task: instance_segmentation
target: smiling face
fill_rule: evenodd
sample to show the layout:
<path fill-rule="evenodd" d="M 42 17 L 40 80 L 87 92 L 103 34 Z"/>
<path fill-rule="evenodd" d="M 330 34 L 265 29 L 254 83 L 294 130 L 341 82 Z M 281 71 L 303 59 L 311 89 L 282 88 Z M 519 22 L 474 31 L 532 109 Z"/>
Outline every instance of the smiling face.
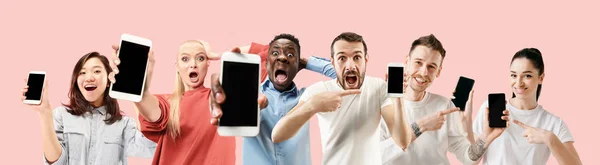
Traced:
<path fill-rule="evenodd" d="M 409 58 L 406 62 L 406 72 L 409 77 L 410 75 L 410 80 L 408 80 L 408 87 L 409 87 L 416 92 L 424 92 L 433 82 L 440 75 L 441 71 L 442 56 L 440 52 L 432 49 L 426 46 L 420 45 L 415 47 L 408 57 Z"/>
<path fill-rule="evenodd" d="M 98 106 L 103 104 L 104 94 L 107 88 L 108 84 L 108 77 L 107 79 L 108 72 L 103 64 L 100 59 L 95 57 L 87 60 L 79 72 L 77 79 L 77 85 L 85 99 L 93 105 Z"/>
<path fill-rule="evenodd" d="M 536 97 L 538 85 L 542 83 L 544 75 L 543 72 L 541 75 L 539 69 L 537 69 L 529 59 L 525 58 L 515 58 L 511 64 L 510 69 L 511 81 L 510 81 L 512 91 L 518 99 L 523 99 L 534 98 Z"/>
<path fill-rule="evenodd" d="M 291 85 L 298 71 L 299 67 L 299 57 L 300 59 L 299 49 L 297 45 L 289 39 L 282 38 L 276 40 L 270 44 L 269 53 L 267 57 L 267 69 L 269 78 L 277 90 L 282 91 L 288 89 Z"/>
<path fill-rule="evenodd" d="M 333 57 L 332 65 L 334 66 L 337 76 L 337 80 L 340 85 L 345 89 L 359 89 L 362 85 L 365 77 L 366 69 L 366 65 L 368 61 L 366 54 L 365 49 L 362 42 L 349 42 L 345 40 L 338 40 L 333 44 L 332 49 Z"/>
<path fill-rule="evenodd" d="M 196 41 L 190 41 L 183 43 L 180 47 L 179 52 L 177 56 L 177 61 L 176 65 L 178 74 L 185 86 L 185 91 L 192 90 L 198 88 L 202 86 L 208 69 L 209 64 L 206 51 L 204 47 L 200 42 Z"/>

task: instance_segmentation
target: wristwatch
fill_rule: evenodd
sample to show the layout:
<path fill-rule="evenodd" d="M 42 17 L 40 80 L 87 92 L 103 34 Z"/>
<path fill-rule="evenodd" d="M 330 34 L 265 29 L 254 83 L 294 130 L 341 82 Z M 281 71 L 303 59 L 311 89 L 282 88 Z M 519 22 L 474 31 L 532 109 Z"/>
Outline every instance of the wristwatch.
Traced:
<path fill-rule="evenodd" d="M 420 130 L 420 129 L 417 123 L 415 122 L 414 121 L 411 125 L 412 129 L 413 129 L 414 133 L 416 136 L 417 137 L 419 137 L 422 133 Z"/>

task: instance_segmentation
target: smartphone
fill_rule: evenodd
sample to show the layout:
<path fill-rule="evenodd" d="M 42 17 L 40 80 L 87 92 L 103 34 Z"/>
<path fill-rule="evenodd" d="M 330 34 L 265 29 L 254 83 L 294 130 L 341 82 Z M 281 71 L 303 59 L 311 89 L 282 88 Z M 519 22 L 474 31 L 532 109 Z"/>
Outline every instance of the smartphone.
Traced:
<path fill-rule="evenodd" d="M 470 78 L 462 76 L 460 76 L 458 82 L 458 83 L 455 89 L 454 96 L 456 98 L 452 99 L 452 103 L 453 102 L 455 106 L 460 108 L 460 111 L 465 111 L 466 103 L 468 100 L 469 95 L 474 85 L 474 80 Z"/>
<path fill-rule="evenodd" d="M 152 41 L 148 39 L 128 34 L 121 35 L 120 47 L 117 53 L 121 63 L 118 65 L 119 73 L 115 76 L 116 82 L 110 86 L 109 96 L 116 99 L 128 100 L 135 102 L 139 102 L 142 98 L 146 80 L 146 72 L 148 61 L 148 54 L 152 46 Z"/>
<path fill-rule="evenodd" d="M 505 128 L 507 124 L 506 121 L 501 119 L 503 115 L 503 111 L 506 110 L 506 105 L 505 94 L 503 93 L 492 93 L 488 95 L 488 102 L 489 114 L 488 116 L 489 126 L 493 128 Z"/>
<path fill-rule="evenodd" d="M 258 55 L 250 54 L 242 54 L 227 52 L 221 56 L 221 69 L 220 82 L 224 91 L 226 98 L 223 104 L 221 104 L 222 116 L 219 121 L 218 132 L 221 136 L 239 136 L 250 137 L 258 135 L 260 126 L 260 112 L 259 105 L 257 101 L 259 94 L 261 59 Z"/>
<path fill-rule="evenodd" d="M 404 86 L 403 88 L 404 76 L 404 65 L 401 63 L 389 63 L 388 66 L 388 83 L 387 81 L 388 86 L 387 90 L 388 94 L 388 97 L 401 97 L 403 96 L 403 92 Z"/>
<path fill-rule="evenodd" d="M 42 92 L 44 87 L 44 83 L 46 75 L 46 72 L 42 71 L 30 71 L 29 74 L 28 78 L 27 83 L 28 88 L 26 93 L 25 94 L 26 99 L 23 102 L 26 104 L 30 104 L 39 105 L 41 102 L 42 96 Z"/>

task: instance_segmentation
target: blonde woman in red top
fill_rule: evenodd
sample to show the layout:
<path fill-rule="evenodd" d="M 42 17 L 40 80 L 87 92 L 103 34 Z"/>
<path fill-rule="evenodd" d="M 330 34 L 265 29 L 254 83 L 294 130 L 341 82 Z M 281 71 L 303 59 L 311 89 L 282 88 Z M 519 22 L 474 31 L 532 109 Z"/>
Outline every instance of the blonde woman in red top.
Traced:
<path fill-rule="evenodd" d="M 145 90 L 141 101 L 134 104 L 139 113 L 140 127 L 143 134 L 157 143 L 157 147 L 152 164 L 157 165 L 185 165 L 192 164 L 231 165 L 235 164 L 235 137 L 220 137 L 217 132 L 217 126 L 210 123 L 212 116 L 209 109 L 209 98 L 211 90 L 204 86 L 204 80 L 210 63 L 208 59 L 218 59 L 220 55 L 209 54 L 209 47 L 207 43 L 195 40 L 185 41 L 180 47 L 177 54 L 175 86 L 172 94 L 160 95 L 153 95 L 147 90 L 151 85 L 152 74 L 154 67 L 154 56 L 151 50 L 149 57 Z M 120 62 L 116 54 L 119 47 L 115 45 L 113 54 L 114 62 L 111 66 L 114 70 L 110 77 L 114 83 L 114 74 L 119 74 L 116 66 Z"/>

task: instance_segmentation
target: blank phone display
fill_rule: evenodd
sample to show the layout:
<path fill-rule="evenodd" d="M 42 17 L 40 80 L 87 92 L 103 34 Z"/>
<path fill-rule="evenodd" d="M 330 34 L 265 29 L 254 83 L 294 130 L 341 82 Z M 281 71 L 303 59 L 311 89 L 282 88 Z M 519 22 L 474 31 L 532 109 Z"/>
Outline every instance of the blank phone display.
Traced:
<path fill-rule="evenodd" d="M 115 91 L 137 95 L 141 95 L 142 89 L 143 84 L 145 80 L 146 67 L 148 59 L 148 55 L 150 47 L 123 40 L 120 47 L 119 52 L 119 58 L 121 62 L 118 66 L 119 72 L 115 77 L 116 81 L 113 85 L 112 90 Z"/>
<path fill-rule="evenodd" d="M 402 94 L 403 92 L 404 67 L 400 67 L 390 66 L 388 68 L 388 93 L 391 93 Z"/>
<path fill-rule="evenodd" d="M 506 127 L 506 121 L 501 119 L 503 115 L 503 111 L 507 109 L 506 108 L 505 95 L 502 93 L 498 93 L 494 94 L 490 94 L 488 95 L 489 115 L 488 117 L 489 121 L 489 126 L 493 128 L 495 127 L 498 128 L 502 128 Z"/>
<path fill-rule="evenodd" d="M 259 76 L 259 64 L 224 61 L 223 64 L 222 82 L 221 84 L 225 93 L 226 98 L 225 101 L 221 106 L 223 112 L 219 124 L 221 126 L 257 126 L 258 106 L 257 98 L 258 100 Z"/>
<path fill-rule="evenodd" d="M 40 100 L 41 98 L 45 75 L 43 74 L 29 74 L 29 76 L 27 84 L 28 88 L 26 94 L 25 93 L 26 99 L 27 100 Z"/>
<path fill-rule="evenodd" d="M 456 107 L 459 107 L 461 111 L 465 111 L 466 103 L 468 100 L 469 95 L 472 89 L 475 81 L 469 78 L 461 76 L 456 87 L 454 95 L 455 98 L 452 101 Z"/>

